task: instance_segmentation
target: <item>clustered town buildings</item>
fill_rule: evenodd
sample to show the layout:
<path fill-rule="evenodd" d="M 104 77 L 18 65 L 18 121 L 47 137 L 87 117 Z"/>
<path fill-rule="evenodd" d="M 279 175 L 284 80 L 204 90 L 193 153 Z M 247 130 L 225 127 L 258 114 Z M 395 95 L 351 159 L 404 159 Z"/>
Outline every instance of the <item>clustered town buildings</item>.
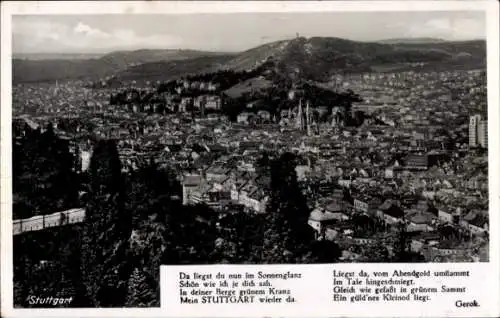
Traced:
<path fill-rule="evenodd" d="M 234 123 L 218 112 L 204 114 L 202 109 L 221 109 L 221 99 L 212 93 L 212 83 L 197 84 L 207 90 L 207 94 L 193 100 L 182 99 L 174 107 L 177 112 L 167 115 L 155 113 L 152 105 L 141 109 L 109 105 L 109 96 L 119 89 L 87 89 L 82 82 L 76 81 L 53 84 L 19 85 L 13 87 L 14 116 L 35 128 L 52 122 L 61 138 L 70 139 L 73 151 L 80 154 L 80 169 L 87 169 L 91 154 L 90 135 L 117 139 L 124 172 L 131 171 L 151 161 L 166 167 L 173 167 L 182 174 L 183 204 L 205 203 L 219 211 L 239 209 L 253 213 L 266 213 L 270 177 L 260 170 L 257 162 L 263 153 L 295 152 L 301 160 L 296 169 L 298 178 L 306 194 L 312 211 L 308 223 L 316 230 L 318 239 L 336 240 L 343 247 L 345 260 L 362 260 L 357 248 L 383 238 L 391 227 L 404 223 L 408 232 L 412 232 L 411 249 L 422 254 L 430 261 L 478 261 L 487 259 L 488 241 L 488 183 L 486 82 L 484 70 L 468 71 L 374 73 L 334 77 L 331 84 L 359 92 L 365 101 L 353 106 L 353 110 L 362 110 L 372 116 L 359 127 L 345 127 L 337 120 L 321 123 L 297 124 L 298 102 L 296 110 L 283 112 L 281 123 L 273 123 L 268 112 L 240 114 Z M 367 236 L 353 230 L 352 217 L 360 214 L 383 223 L 386 230 Z M 190 102 L 201 110 L 201 115 L 194 118 L 185 108 Z M 300 104 L 300 112 L 307 112 L 310 105 Z M 249 123 L 250 116 L 258 116 L 260 120 Z M 460 236 L 442 235 L 447 230 Z"/>

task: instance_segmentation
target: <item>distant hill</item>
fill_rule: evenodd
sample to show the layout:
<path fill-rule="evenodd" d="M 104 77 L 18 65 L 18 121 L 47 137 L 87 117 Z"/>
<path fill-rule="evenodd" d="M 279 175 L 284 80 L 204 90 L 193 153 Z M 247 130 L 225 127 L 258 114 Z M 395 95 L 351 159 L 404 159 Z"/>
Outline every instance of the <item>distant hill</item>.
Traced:
<path fill-rule="evenodd" d="M 182 76 L 183 63 L 187 63 L 186 68 L 190 72 L 208 73 L 217 70 L 229 70 L 240 71 L 253 69 L 267 61 L 272 61 L 280 73 L 288 77 L 300 76 L 306 79 L 322 81 L 328 80 L 331 76 L 340 73 L 345 73 L 403 69 L 413 69 L 412 63 L 424 63 L 427 68 L 432 69 L 436 68 L 457 67 L 461 68 L 473 65 L 484 65 L 485 57 L 485 41 L 451 42 L 386 44 L 353 41 L 336 38 L 313 37 L 308 39 L 302 38 L 273 42 L 233 55 L 222 55 L 211 64 L 206 65 L 207 60 L 201 59 L 194 61 L 189 60 L 173 63 L 169 62 L 147 63 L 132 69 L 128 69 L 116 76 L 126 79 L 132 79 L 136 76 L 141 79 L 167 80 L 173 77 Z"/>
<path fill-rule="evenodd" d="M 446 42 L 445 40 L 437 38 L 431 38 L 421 37 L 419 38 L 400 38 L 386 39 L 378 41 L 376 42 L 383 44 L 413 44 L 432 43 L 441 43 Z"/>
<path fill-rule="evenodd" d="M 288 46 L 291 41 L 283 40 L 285 41 L 280 41 L 274 42 L 259 46 L 243 52 L 239 54 L 225 64 L 224 68 L 236 70 L 240 70 L 249 69 L 254 67 L 262 63 L 271 57 L 274 58 L 279 59 Z"/>
<path fill-rule="evenodd" d="M 91 59 L 101 58 L 104 54 L 100 53 L 14 53 L 13 56 L 14 59 L 31 60 L 37 61 L 42 60 L 74 60 Z"/>
<path fill-rule="evenodd" d="M 336 38 L 326 37 L 313 37 L 311 38 L 298 38 L 287 41 L 281 41 L 268 44 L 243 52 L 227 63 L 225 68 L 245 69 L 252 68 L 270 57 L 276 62 L 282 71 L 291 75 L 298 74 L 306 78 L 318 80 L 324 80 L 337 73 L 372 71 L 374 66 L 383 64 L 388 65 L 411 63 L 456 63 L 457 59 L 465 63 L 485 63 L 486 41 L 408 43 L 390 44 L 359 42 Z"/>
<path fill-rule="evenodd" d="M 112 74 L 118 70 L 115 66 L 100 62 L 100 59 L 76 60 L 27 60 L 13 59 L 12 64 L 12 76 L 13 84 L 29 82 L 45 82 L 68 79 L 81 79 L 104 76 L 107 74 Z"/>
<path fill-rule="evenodd" d="M 103 61 L 109 61 L 113 63 L 116 63 L 123 68 L 139 64 L 159 62 L 161 61 L 165 62 L 191 59 L 203 57 L 227 55 L 227 53 L 214 52 L 190 50 L 152 50 L 142 49 L 144 50 L 126 51 L 118 51 L 107 54 L 100 59 Z"/>
<path fill-rule="evenodd" d="M 221 66 L 233 57 L 233 55 L 216 55 L 212 56 L 206 56 L 182 60 L 150 62 L 127 68 L 117 74 L 116 78 L 123 81 L 136 80 L 147 80 L 151 81 L 176 79 L 191 74 L 196 74 L 202 71 L 215 71 L 221 68 Z"/>
<path fill-rule="evenodd" d="M 301 37 L 290 40 L 273 42 L 236 54 L 230 54 L 184 50 L 142 50 L 126 52 L 114 52 L 96 59 L 76 60 L 13 60 L 13 82 L 53 81 L 57 79 L 75 78 L 98 79 L 110 75 L 123 80 L 139 79 L 148 80 L 165 80 L 193 73 L 205 73 L 223 69 L 240 71 L 254 68 L 272 59 L 278 71 L 288 77 L 300 76 L 307 79 L 322 81 L 328 80 L 335 74 L 384 70 L 409 69 L 413 68 L 415 63 L 419 63 L 421 68 L 434 69 L 484 67 L 486 59 L 486 42 L 481 40 L 473 41 L 449 42 L 436 39 L 413 39 L 409 42 L 405 39 L 393 39 L 391 43 L 369 42 L 359 42 L 329 37 L 319 37 L 305 38 Z"/>
<path fill-rule="evenodd" d="M 119 51 L 92 58 L 86 58 L 89 56 L 81 55 L 85 58 L 78 58 L 74 55 L 59 55 L 55 54 L 47 55 L 20 55 L 14 56 L 13 62 L 13 83 L 32 82 L 43 82 L 67 79 L 89 79 L 94 80 L 102 77 L 115 75 L 116 73 L 141 64 L 163 61 L 167 62 L 184 60 L 202 57 L 223 55 L 224 53 L 187 50 L 138 50 L 134 51 Z"/>

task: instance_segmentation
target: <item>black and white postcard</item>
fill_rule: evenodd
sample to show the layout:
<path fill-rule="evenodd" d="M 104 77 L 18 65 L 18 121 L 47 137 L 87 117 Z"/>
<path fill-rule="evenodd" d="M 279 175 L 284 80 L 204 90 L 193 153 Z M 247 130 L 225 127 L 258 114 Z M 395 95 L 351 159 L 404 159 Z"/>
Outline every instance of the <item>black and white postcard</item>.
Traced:
<path fill-rule="evenodd" d="M 2 276 L 2 317 L 125 316 L 187 317 L 336 316 L 498 316 L 499 200 L 498 4 L 494 1 L 418 2 L 393 1 L 301 2 L 69 2 L 2 2 L 2 126 L 1 130 Z"/>

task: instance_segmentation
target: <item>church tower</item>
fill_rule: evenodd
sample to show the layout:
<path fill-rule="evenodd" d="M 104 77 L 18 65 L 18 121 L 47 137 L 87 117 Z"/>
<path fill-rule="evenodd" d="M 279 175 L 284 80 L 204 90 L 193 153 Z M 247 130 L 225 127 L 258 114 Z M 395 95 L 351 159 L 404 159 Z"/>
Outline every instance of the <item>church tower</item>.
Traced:
<path fill-rule="evenodd" d="M 306 121 L 307 135 L 310 136 L 311 134 L 311 125 L 310 108 L 309 101 L 307 101 L 306 104 Z"/>
<path fill-rule="evenodd" d="M 303 129 L 303 118 L 302 103 L 302 99 L 299 99 L 298 114 L 297 112 L 296 123 L 296 127 L 299 129 Z"/>

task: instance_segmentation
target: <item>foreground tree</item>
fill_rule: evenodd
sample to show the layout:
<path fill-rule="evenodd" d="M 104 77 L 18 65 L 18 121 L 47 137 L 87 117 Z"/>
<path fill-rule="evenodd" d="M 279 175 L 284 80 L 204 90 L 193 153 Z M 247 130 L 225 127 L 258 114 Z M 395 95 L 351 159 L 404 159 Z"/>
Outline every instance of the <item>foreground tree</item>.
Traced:
<path fill-rule="evenodd" d="M 286 153 L 279 158 L 275 160 L 271 163 L 271 196 L 269 204 L 269 214 L 267 222 L 268 225 L 264 232 L 264 238 L 262 254 L 262 261 L 265 263 L 297 263 L 304 262 L 304 257 L 310 254 L 310 246 L 314 239 L 312 229 L 308 226 L 307 221 L 310 212 L 305 199 L 298 184 L 295 168 L 296 167 L 294 154 Z"/>
<path fill-rule="evenodd" d="M 38 130 L 32 130 L 26 126 L 25 130 L 26 135 L 20 140 L 14 138 L 12 142 L 13 170 L 13 215 L 14 219 L 23 218 L 28 218 L 34 215 L 47 214 L 75 207 L 78 203 L 79 179 L 73 170 L 75 158 L 70 152 L 68 142 L 57 137 L 54 133 L 53 126 L 49 125 L 46 132 L 42 133 Z"/>
<path fill-rule="evenodd" d="M 123 207 L 124 197 L 124 189 L 120 162 L 115 142 L 101 140 L 95 146 L 90 165 L 90 190 L 82 238 L 82 263 L 81 267 L 83 282 L 85 286 L 88 305 L 99 307 L 109 307 L 124 306 L 127 291 L 127 283 L 130 273 L 129 264 L 127 260 L 128 241 L 131 231 L 131 217 Z"/>
<path fill-rule="evenodd" d="M 137 268 L 135 268 L 129 280 L 128 285 L 128 293 L 126 301 L 126 307 L 150 307 L 159 306 L 159 298 L 155 291 L 155 283 L 153 279 L 145 272 Z"/>
<path fill-rule="evenodd" d="M 367 245 L 366 248 L 363 248 L 362 251 L 363 256 L 365 257 L 367 262 L 382 263 L 391 261 L 388 248 L 387 247 L 387 242 L 383 239 L 377 239 L 374 243 Z M 399 251 L 398 256 L 399 258 L 404 252 Z"/>

